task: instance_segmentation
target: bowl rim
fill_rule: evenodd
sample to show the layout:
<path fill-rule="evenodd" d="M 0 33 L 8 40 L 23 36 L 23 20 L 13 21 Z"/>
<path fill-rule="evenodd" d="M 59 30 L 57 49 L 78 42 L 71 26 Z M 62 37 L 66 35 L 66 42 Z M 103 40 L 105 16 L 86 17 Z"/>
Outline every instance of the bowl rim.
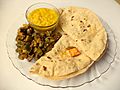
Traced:
<path fill-rule="evenodd" d="M 58 9 L 53 5 L 49 3 L 43 2 L 37 2 L 39 3 L 35 3 L 29 6 L 26 11 L 25 14 L 26 19 L 28 23 L 35 26 L 36 27 L 45 28 L 50 27 L 54 25 L 58 22 L 60 17 L 60 13 Z M 45 4 L 53 7 L 56 11 L 54 11 L 58 14 L 58 18 L 57 21 L 50 25 L 46 26 L 39 26 L 32 23 L 28 20 L 28 16 L 27 15 L 28 11 L 31 7 L 36 5 L 37 4 Z"/>

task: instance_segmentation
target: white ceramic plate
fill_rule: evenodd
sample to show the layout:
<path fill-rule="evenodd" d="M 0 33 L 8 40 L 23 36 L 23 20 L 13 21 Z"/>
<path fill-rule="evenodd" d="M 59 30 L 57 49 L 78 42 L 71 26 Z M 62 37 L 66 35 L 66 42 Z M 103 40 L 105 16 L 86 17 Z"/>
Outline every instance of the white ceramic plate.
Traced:
<path fill-rule="evenodd" d="M 15 50 L 17 48 L 16 45 L 15 39 L 17 34 L 17 30 L 22 24 L 26 23 L 26 20 L 24 15 L 21 15 L 21 16 L 16 23 L 12 25 L 11 30 L 10 28 L 7 35 L 7 39 L 6 43 L 8 55 L 12 63 L 17 70 L 24 76 L 30 80 L 31 80 L 36 83 L 43 86 L 49 86 L 55 88 L 63 88 L 74 87 L 78 87 L 83 85 L 87 83 L 89 83 L 100 77 L 105 73 L 107 72 L 113 62 L 114 62 L 115 58 L 117 51 L 116 53 L 117 47 L 117 42 L 116 42 L 114 34 L 110 27 L 107 24 L 107 23 L 100 18 L 108 34 L 108 47 L 105 54 L 101 59 L 102 60 L 100 60 L 93 65 L 92 66 L 87 72 L 83 74 L 70 79 L 65 80 L 61 81 L 51 81 L 41 77 L 36 76 L 32 76 L 29 74 L 29 70 L 30 68 L 33 64 L 33 62 L 29 62 L 26 60 L 20 60 L 18 59 L 18 55 Z"/>

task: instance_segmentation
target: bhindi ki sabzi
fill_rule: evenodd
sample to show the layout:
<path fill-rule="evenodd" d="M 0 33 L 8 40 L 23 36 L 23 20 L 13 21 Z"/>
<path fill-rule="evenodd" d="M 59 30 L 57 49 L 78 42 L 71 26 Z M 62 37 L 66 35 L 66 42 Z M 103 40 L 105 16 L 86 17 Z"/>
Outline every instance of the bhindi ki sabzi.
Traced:
<path fill-rule="evenodd" d="M 51 50 L 54 46 L 54 44 L 58 41 L 61 36 L 62 35 L 58 32 L 55 31 L 57 30 L 51 30 L 43 32 L 35 32 L 37 31 L 28 24 L 23 24 L 23 26 L 18 29 L 16 40 L 16 44 L 17 48 L 16 51 L 19 55 L 18 54 L 18 58 L 22 60 L 27 59 L 29 61 L 34 60 L 32 59 L 37 60 L 47 52 Z"/>

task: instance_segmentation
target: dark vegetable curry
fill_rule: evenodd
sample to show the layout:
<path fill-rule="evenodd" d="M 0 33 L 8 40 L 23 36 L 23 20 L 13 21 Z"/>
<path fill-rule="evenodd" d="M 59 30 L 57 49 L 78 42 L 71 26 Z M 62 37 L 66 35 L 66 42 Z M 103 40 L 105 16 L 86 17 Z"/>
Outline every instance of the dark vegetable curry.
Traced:
<path fill-rule="evenodd" d="M 38 59 L 47 52 L 51 50 L 54 46 L 54 44 L 58 41 L 61 36 L 62 35 L 58 32 L 55 31 L 57 30 L 52 31 L 38 32 L 37 32 L 28 24 L 23 24 L 23 27 L 20 27 L 18 30 L 17 36 L 16 39 L 16 43 L 17 41 L 16 45 L 17 47 L 16 52 L 20 53 L 19 54 L 18 58 L 22 60 L 24 59 L 28 59 L 26 60 L 31 61 L 32 59 L 36 60 Z"/>

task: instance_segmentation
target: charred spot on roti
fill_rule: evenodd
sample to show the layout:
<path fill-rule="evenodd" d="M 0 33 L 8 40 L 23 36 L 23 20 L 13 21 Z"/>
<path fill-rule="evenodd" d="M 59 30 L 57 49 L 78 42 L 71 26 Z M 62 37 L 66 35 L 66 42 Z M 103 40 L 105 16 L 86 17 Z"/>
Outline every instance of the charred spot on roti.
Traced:
<path fill-rule="evenodd" d="M 57 54 L 57 52 L 54 53 Z"/>
<path fill-rule="evenodd" d="M 53 60 L 50 61 L 53 62 Z"/>
<path fill-rule="evenodd" d="M 91 40 L 88 41 L 91 42 Z"/>
<path fill-rule="evenodd" d="M 74 26 L 73 23 L 72 26 Z"/>
<path fill-rule="evenodd" d="M 81 41 L 84 42 L 88 43 L 87 44 L 93 41 L 89 39 L 83 39 L 82 37 Z"/>
<path fill-rule="evenodd" d="M 80 24 L 81 25 L 79 25 L 81 29 L 85 28 L 85 26 Z"/>
<path fill-rule="evenodd" d="M 73 18 L 74 18 L 74 16 L 70 17 Z"/>
<path fill-rule="evenodd" d="M 86 27 L 90 27 L 91 25 L 90 24 Z"/>
<path fill-rule="evenodd" d="M 60 50 L 58 49 L 55 51 L 60 52 Z"/>
<path fill-rule="evenodd" d="M 76 42 L 78 41 L 77 39 Z"/>
<path fill-rule="evenodd" d="M 87 18 L 84 18 L 85 21 L 87 21 Z"/>
<path fill-rule="evenodd" d="M 71 10 L 68 10 L 68 12 L 71 12 Z"/>
<path fill-rule="evenodd" d="M 65 48 L 68 50 L 74 48 L 73 46 L 71 46 L 69 47 Z"/>
<path fill-rule="evenodd" d="M 36 63 L 36 65 L 41 65 L 38 63 Z"/>
<path fill-rule="evenodd" d="M 72 16 L 71 18 L 71 22 L 73 20 L 74 16 Z"/>
<path fill-rule="evenodd" d="M 65 32 L 64 35 L 67 35 Z"/>
<path fill-rule="evenodd" d="M 47 56 L 48 59 L 53 59 L 51 57 Z"/>
<path fill-rule="evenodd" d="M 81 39 L 81 41 L 86 41 L 86 39 Z"/>
<path fill-rule="evenodd" d="M 84 23 L 82 22 L 84 21 L 80 20 L 81 23 Z"/>
<path fill-rule="evenodd" d="M 82 28 L 81 24 L 80 26 L 79 24 L 80 28 Z"/>
<path fill-rule="evenodd" d="M 46 71 L 47 69 L 47 67 L 45 66 L 43 66 L 43 70 Z"/>
<path fill-rule="evenodd" d="M 84 29 L 83 32 L 87 31 L 87 29 Z"/>
<path fill-rule="evenodd" d="M 82 27 L 85 28 L 85 26 Z"/>

